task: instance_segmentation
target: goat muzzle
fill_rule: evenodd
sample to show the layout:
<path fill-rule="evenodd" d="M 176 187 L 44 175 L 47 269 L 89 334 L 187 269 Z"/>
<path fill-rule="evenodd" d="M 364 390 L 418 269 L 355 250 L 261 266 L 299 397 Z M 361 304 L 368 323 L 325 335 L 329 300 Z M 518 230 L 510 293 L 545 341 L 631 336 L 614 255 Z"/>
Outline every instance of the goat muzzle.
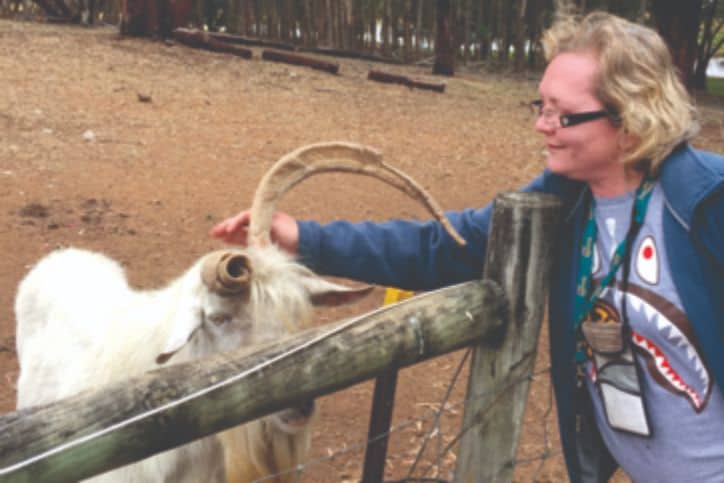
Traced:
<path fill-rule="evenodd" d="M 310 399 L 275 413 L 278 423 L 280 423 L 283 430 L 289 433 L 294 433 L 307 426 L 308 426 L 313 419 L 316 411 L 316 405 L 314 399 Z"/>
<path fill-rule="evenodd" d="M 203 283 L 212 291 L 222 296 L 235 296 L 247 291 L 251 280 L 252 271 L 248 258 L 242 254 L 225 251 L 211 253 L 204 261 L 202 266 L 201 275 Z"/>

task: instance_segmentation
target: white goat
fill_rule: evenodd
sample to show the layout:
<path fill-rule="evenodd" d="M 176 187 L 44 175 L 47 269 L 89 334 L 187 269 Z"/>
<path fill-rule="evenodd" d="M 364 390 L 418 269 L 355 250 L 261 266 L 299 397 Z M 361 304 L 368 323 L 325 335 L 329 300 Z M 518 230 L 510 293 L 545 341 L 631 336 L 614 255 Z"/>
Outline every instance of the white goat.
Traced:
<path fill-rule="evenodd" d="M 269 231 L 276 201 L 285 191 L 314 172 L 351 171 L 378 177 L 424 202 L 440 221 L 447 224 L 435 202 L 410 179 L 381 162 L 378 152 L 345 142 L 307 146 L 282 158 L 263 179 L 254 198 L 248 248 L 214 252 L 201 257 L 185 274 L 158 291 L 135 291 L 128 286 L 123 269 L 114 261 L 100 254 L 72 248 L 57 251 L 42 259 L 21 282 L 16 300 L 17 350 L 20 366 L 18 385 L 18 408 L 50 402 L 75 394 L 85 388 L 98 387 L 144 373 L 173 358 L 173 363 L 190 361 L 215 353 L 270 340 L 309 323 L 312 303 L 345 303 L 368 293 L 369 287 L 353 289 L 327 282 L 294 261 L 269 241 Z M 226 447 L 225 455 L 217 437 L 208 437 L 94 478 L 93 481 L 125 481 L 222 482 L 228 479 L 246 482 L 295 467 L 307 458 L 313 402 L 304 402 L 298 406 L 221 433 Z M 275 482 L 289 481 L 281 476 Z"/>

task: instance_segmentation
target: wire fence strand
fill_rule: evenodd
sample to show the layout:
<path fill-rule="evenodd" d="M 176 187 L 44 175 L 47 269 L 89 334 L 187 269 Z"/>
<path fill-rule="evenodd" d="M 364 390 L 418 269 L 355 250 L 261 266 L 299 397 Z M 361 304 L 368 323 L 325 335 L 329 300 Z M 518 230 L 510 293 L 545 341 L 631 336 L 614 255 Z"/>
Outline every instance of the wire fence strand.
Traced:
<path fill-rule="evenodd" d="M 299 481 L 303 473 L 314 466 L 331 461 L 352 452 L 361 450 L 379 440 L 400 432 L 421 422 L 431 422 L 431 427 L 423 438 L 414 461 L 408 470 L 405 478 L 398 480 L 386 480 L 386 483 L 436 482 L 441 483 L 451 480 L 429 475 L 434 469 L 439 469 L 445 456 L 450 454 L 464 434 L 474 427 L 484 422 L 484 416 L 497 404 L 506 393 L 522 383 L 532 381 L 538 376 L 550 373 L 550 366 L 537 370 L 530 374 L 511 381 L 500 389 L 478 417 L 472 423 L 459 429 L 445 446 L 435 452 L 426 468 L 419 475 L 415 476 L 415 470 L 424 457 L 424 452 L 433 434 L 441 435 L 439 424 L 441 414 L 445 411 L 464 407 L 466 403 L 479 398 L 490 397 L 490 394 L 481 394 L 470 396 L 461 401 L 449 403 L 448 400 L 454 386 L 469 356 L 467 350 L 453 375 L 442 399 L 435 409 L 430 409 L 422 416 L 408 419 L 391 427 L 387 432 L 349 446 L 322 457 L 314 458 L 299 466 L 254 480 L 254 483 L 267 482 L 296 473 L 295 482 Z M 530 482 L 538 482 L 544 465 L 550 459 L 560 457 L 562 451 L 552 447 L 549 434 L 548 423 L 553 413 L 552 391 L 549 387 L 547 404 L 542 422 L 544 438 L 543 450 L 533 456 L 514 459 L 513 466 L 523 465 L 539 462 L 538 466 L 531 477 Z"/>

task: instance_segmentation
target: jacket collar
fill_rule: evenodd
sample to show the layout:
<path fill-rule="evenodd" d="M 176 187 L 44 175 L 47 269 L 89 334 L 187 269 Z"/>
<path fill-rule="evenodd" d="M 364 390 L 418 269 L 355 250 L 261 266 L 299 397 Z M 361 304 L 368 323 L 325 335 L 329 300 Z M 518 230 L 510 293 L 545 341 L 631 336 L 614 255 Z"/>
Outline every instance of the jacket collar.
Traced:
<path fill-rule="evenodd" d="M 724 174 L 716 170 L 712 163 L 707 163 L 704 158 L 711 155 L 710 154 L 695 150 L 689 144 L 683 143 L 664 160 L 660 173 L 660 180 L 664 193 L 667 207 L 677 221 L 689 232 L 695 212 L 698 205 L 702 201 L 717 188 L 724 185 Z"/>
<path fill-rule="evenodd" d="M 713 154 L 696 150 L 686 143 L 682 143 L 663 161 L 659 179 L 663 189 L 666 205 L 672 216 L 689 232 L 697 205 L 718 188 L 724 186 L 724 172 L 715 168 L 713 163 L 707 159 Z M 587 198 L 591 192 L 585 183 L 568 180 L 562 194 L 565 200 L 564 206 L 569 207 L 564 214 L 567 223 L 586 203 Z"/>

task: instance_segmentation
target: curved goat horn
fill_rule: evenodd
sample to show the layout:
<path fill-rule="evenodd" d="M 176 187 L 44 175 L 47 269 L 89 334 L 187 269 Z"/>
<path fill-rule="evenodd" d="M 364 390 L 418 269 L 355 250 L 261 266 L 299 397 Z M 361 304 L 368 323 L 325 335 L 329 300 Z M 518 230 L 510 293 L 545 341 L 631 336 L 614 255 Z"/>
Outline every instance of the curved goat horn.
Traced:
<path fill-rule="evenodd" d="M 227 251 L 217 251 L 207 256 L 203 262 L 201 269 L 201 275 L 203 283 L 212 291 L 220 295 L 225 296 L 237 295 L 247 290 L 249 284 L 251 279 L 251 270 L 249 262 L 246 256 L 240 254 Z"/>
<path fill-rule="evenodd" d="M 443 226 L 459 245 L 466 245 L 465 241 L 452 226 L 435 200 L 416 182 L 401 171 L 383 162 L 381 154 L 375 149 L 358 144 L 343 142 L 330 142 L 307 145 L 285 155 L 274 164 L 259 183 L 252 204 L 249 229 L 247 241 L 250 246 L 262 246 L 270 244 L 270 233 L 272 218 L 276 204 L 283 194 L 307 177 L 324 172 L 346 172 L 366 175 L 379 179 L 403 192 L 423 204 L 428 210 Z"/>

